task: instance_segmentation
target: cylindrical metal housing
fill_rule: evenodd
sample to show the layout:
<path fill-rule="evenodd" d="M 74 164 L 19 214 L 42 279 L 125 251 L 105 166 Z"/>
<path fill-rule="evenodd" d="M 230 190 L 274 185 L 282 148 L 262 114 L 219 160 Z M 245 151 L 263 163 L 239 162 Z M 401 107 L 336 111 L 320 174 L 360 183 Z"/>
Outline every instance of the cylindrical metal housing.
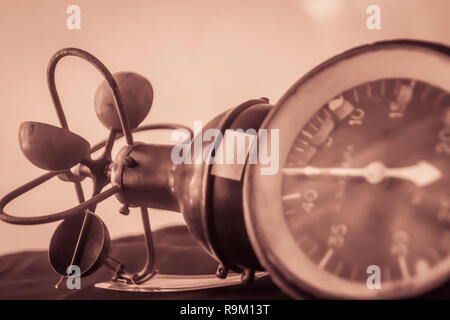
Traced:
<path fill-rule="evenodd" d="M 211 171 L 214 164 L 205 163 L 205 159 L 213 155 L 202 153 L 206 150 L 213 151 L 207 147 L 212 141 L 204 141 L 200 133 L 194 139 L 190 146 L 190 162 L 178 164 L 174 163 L 171 156 L 173 145 L 157 145 L 140 143 L 130 147 L 124 147 L 116 157 L 111 176 L 114 184 L 119 186 L 121 191 L 118 195 L 119 200 L 128 205 L 135 207 L 139 206 L 182 212 L 188 228 L 208 253 L 226 267 L 237 272 L 241 272 L 247 269 L 260 271 L 261 267 L 250 244 L 246 231 L 243 215 L 242 180 L 231 179 L 225 176 L 216 175 Z M 242 104 L 221 114 L 213 119 L 204 127 L 203 131 L 213 128 L 224 134 L 226 129 L 241 129 L 246 130 L 250 128 L 257 130 L 271 107 L 266 100 L 255 99 Z M 194 150 L 194 145 L 201 146 L 203 150 L 200 154 Z M 199 162 L 193 158 L 201 156 L 203 161 Z"/>

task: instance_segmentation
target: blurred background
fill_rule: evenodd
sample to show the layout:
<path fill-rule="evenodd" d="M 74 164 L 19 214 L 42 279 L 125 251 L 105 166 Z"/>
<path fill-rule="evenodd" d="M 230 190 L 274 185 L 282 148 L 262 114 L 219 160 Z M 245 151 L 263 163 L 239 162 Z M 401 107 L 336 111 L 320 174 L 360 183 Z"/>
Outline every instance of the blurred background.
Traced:
<path fill-rule="evenodd" d="M 100 0 L 36 0 L 2 0 L 0 6 L 0 94 L 3 112 L 0 119 L 1 150 L 0 165 L 0 196 L 43 173 L 24 158 L 18 143 L 18 129 L 21 122 L 29 120 L 59 125 L 46 84 L 46 69 L 49 58 L 56 50 L 69 46 L 78 47 L 93 53 L 113 72 L 129 70 L 139 73 L 152 81 L 155 93 L 153 107 L 144 123 L 177 122 L 193 127 L 193 120 L 207 121 L 217 114 L 248 99 L 267 96 L 274 104 L 296 80 L 322 61 L 351 47 L 383 39 L 410 38 L 435 41 L 450 44 L 449 19 L 450 1 L 446 0 L 234 0 L 222 1 L 200 0 L 134 0 L 122 1 Z M 105 138 L 108 132 L 97 119 L 93 107 L 93 94 L 102 78 L 94 68 L 79 58 L 67 57 L 58 64 L 56 75 L 57 87 L 71 130 L 94 143 Z M 33 216 L 67 208 L 76 204 L 76 197 L 72 185 L 54 179 L 8 206 L 6 211 L 23 216 Z M 34 226 L 15 226 L 0 222 L 0 254 L 24 250 L 47 248 L 52 232 L 58 223 Z M 98 206 L 97 211 L 108 227 L 113 238 L 141 232 L 140 216 L 136 208 L 127 217 L 117 213 L 120 205 L 114 197 Z M 151 210 L 151 219 L 153 230 L 166 225 L 184 223 L 181 214 Z M 66 7 L 76 3 L 81 9 L 81 30 L 66 29 Z M 381 30 L 368 30 L 366 8 L 373 4 L 381 7 Z M 149 142 L 168 142 L 170 135 L 166 133 L 139 134 L 135 140 Z M 85 184 L 88 197 L 89 184 Z M 121 144 L 116 144 L 116 152 Z"/>

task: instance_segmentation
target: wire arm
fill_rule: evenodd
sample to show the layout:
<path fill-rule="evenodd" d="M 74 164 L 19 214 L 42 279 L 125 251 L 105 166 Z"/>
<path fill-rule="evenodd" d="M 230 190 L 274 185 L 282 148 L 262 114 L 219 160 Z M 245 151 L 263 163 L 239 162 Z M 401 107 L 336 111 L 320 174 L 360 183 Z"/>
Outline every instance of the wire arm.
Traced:
<path fill-rule="evenodd" d="M 114 186 L 96 195 L 90 199 L 70 209 L 62 211 L 52 214 L 33 217 L 23 217 L 11 216 L 4 211 L 5 206 L 11 201 L 43 183 L 58 174 L 55 172 L 51 172 L 43 175 L 16 189 L 8 194 L 0 200 L 0 219 L 8 223 L 20 225 L 32 225 L 49 223 L 68 218 L 83 211 L 115 194 L 119 191 L 119 187 Z"/>
<path fill-rule="evenodd" d="M 133 139 L 127 115 L 124 108 L 119 88 L 113 76 L 103 63 L 93 55 L 83 50 L 76 48 L 64 48 L 55 53 L 50 60 L 47 70 L 47 81 L 50 92 L 60 123 L 63 128 L 68 129 L 68 125 L 57 91 L 55 81 L 55 71 L 57 63 L 65 56 L 74 56 L 79 57 L 90 63 L 92 65 L 102 74 L 108 83 L 112 91 L 116 110 L 121 124 L 122 130 L 128 145 L 133 145 Z"/>

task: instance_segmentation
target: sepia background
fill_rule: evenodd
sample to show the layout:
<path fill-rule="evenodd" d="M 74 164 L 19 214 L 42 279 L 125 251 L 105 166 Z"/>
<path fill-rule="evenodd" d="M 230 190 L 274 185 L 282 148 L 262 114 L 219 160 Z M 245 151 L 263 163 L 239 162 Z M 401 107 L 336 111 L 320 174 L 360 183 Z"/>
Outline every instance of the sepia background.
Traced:
<path fill-rule="evenodd" d="M 351 47 L 383 39 L 398 38 L 413 38 L 450 43 L 449 0 L 231 0 L 223 1 L 201 0 L 130 0 L 126 1 L 94 0 L 50 1 L 2 0 L 0 4 L 0 95 L 2 112 L 0 120 L 1 149 L 0 166 L 0 196 L 43 173 L 25 159 L 20 150 L 17 137 L 19 124 L 27 120 L 58 124 L 46 83 L 46 69 L 49 58 L 56 50 L 70 46 L 82 48 L 97 56 L 113 72 L 128 70 L 140 73 L 152 82 L 155 94 L 153 107 L 144 123 L 167 122 L 178 122 L 192 127 L 194 120 L 206 121 L 217 114 L 248 99 L 266 96 L 274 103 L 303 74 L 324 60 Z M 64 58 L 57 68 L 56 79 L 61 99 L 71 130 L 89 140 L 92 144 L 106 137 L 107 131 L 96 118 L 93 106 L 93 95 L 102 77 L 94 68 L 79 58 Z M 76 197 L 72 186 L 55 179 L 7 206 L 7 212 L 25 216 L 39 215 L 76 205 Z M 14 226 L 0 222 L 0 254 L 23 250 L 46 248 L 57 223 L 35 226 Z M 97 211 L 108 227 L 113 237 L 141 232 L 140 216 L 133 210 L 128 217 L 117 213 L 120 206 L 114 197 L 99 205 Z M 181 214 L 151 211 L 152 227 L 157 228 L 169 224 L 183 224 Z M 382 29 L 370 31 L 366 27 L 366 7 L 372 4 L 380 5 Z M 71 3 L 81 7 L 81 30 L 67 30 L 66 25 L 66 9 Z M 138 135 L 136 139 L 147 142 L 167 142 L 169 135 L 165 133 Z"/>

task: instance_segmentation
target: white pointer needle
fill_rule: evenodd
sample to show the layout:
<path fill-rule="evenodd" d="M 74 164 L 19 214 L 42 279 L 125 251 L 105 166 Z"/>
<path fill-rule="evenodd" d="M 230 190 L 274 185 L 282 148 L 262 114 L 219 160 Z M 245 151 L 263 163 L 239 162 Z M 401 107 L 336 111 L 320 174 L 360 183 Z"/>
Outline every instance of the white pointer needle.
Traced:
<path fill-rule="evenodd" d="M 363 168 L 321 168 L 309 166 L 296 168 L 284 168 L 282 172 L 288 175 L 323 176 L 364 177 L 369 183 L 374 184 L 379 183 L 386 178 L 397 178 L 410 181 L 421 187 L 431 184 L 443 177 L 441 171 L 426 161 L 420 161 L 415 165 L 407 167 L 393 168 L 388 168 L 381 162 L 372 162 Z"/>

